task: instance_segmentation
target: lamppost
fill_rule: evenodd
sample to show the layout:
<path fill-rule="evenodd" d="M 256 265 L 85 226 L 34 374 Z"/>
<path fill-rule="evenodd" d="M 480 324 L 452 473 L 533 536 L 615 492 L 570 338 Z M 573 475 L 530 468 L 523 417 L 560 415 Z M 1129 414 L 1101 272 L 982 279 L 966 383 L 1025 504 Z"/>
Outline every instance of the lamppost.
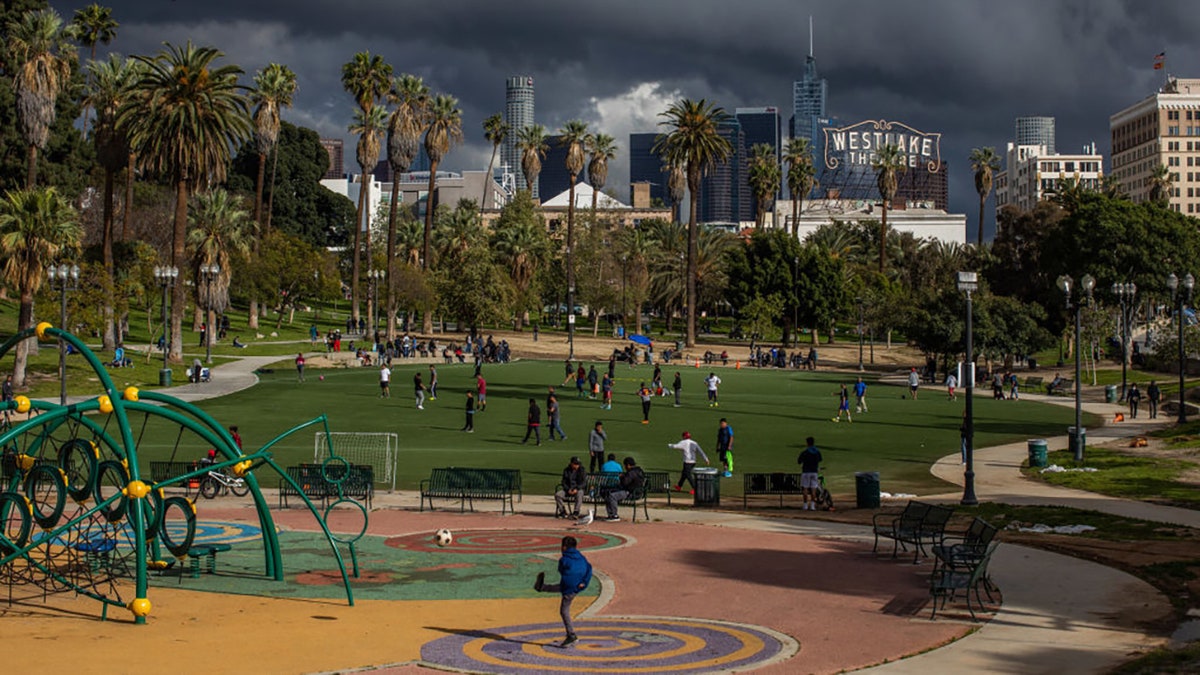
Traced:
<path fill-rule="evenodd" d="M 206 330 L 205 335 L 206 363 L 212 365 L 211 348 L 213 340 L 212 309 L 212 287 L 220 272 L 220 266 L 216 264 L 202 265 L 199 270 L 203 291 Z"/>
<path fill-rule="evenodd" d="M 49 264 L 47 271 L 53 286 L 57 287 L 60 292 L 60 330 L 67 330 L 67 306 L 66 297 L 67 291 L 77 291 L 80 272 L 78 265 L 70 265 L 63 263 L 59 265 Z M 58 373 L 60 381 L 60 404 L 66 406 L 67 391 L 65 367 L 66 343 L 61 337 L 59 343 L 59 366 Z"/>
<path fill-rule="evenodd" d="M 621 313 L 622 327 L 624 331 L 626 335 L 628 323 L 626 311 L 626 292 L 627 270 L 628 254 L 622 254 L 620 258 L 622 263 L 622 309 Z"/>
<path fill-rule="evenodd" d="M 978 503 L 975 493 L 973 459 L 973 403 L 974 375 L 972 317 L 972 293 L 978 289 L 977 273 L 961 271 L 957 273 L 957 288 L 966 294 L 966 339 L 965 367 L 963 376 L 965 392 L 965 452 L 966 466 L 964 474 L 964 492 L 960 504 L 965 505 L 974 505 Z M 861 363 L 861 337 L 860 339 L 860 365 Z"/>
<path fill-rule="evenodd" d="M 1190 301 L 1195 284 L 1195 279 L 1191 273 L 1186 274 L 1181 285 L 1179 278 L 1172 272 L 1167 279 L 1167 285 L 1176 303 L 1176 311 L 1178 319 L 1179 394 L 1179 407 L 1178 422 L 1182 424 L 1187 422 L 1187 416 L 1185 394 L 1186 357 L 1184 342 L 1184 324 L 1183 307 L 1184 303 Z"/>
<path fill-rule="evenodd" d="M 378 287 L 385 275 L 385 270 L 381 269 L 372 269 L 367 273 L 370 290 L 372 307 L 372 315 L 371 322 L 373 333 L 378 333 L 378 306 L 377 302 L 378 296 Z"/>
<path fill-rule="evenodd" d="M 568 287 L 567 300 L 567 313 L 569 350 L 568 359 L 574 359 L 575 306 L 575 294 L 573 260 L 573 251 L 569 242 L 565 249 Z"/>
<path fill-rule="evenodd" d="M 864 371 L 863 357 L 864 335 L 864 302 L 862 297 L 856 297 L 858 308 L 858 369 L 860 373 Z"/>
<path fill-rule="evenodd" d="M 1134 298 L 1136 294 L 1136 283 L 1114 283 L 1111 290 L 1117 297 L 1120 305 L 1121 327 L 1121 335 L 1122 381 L 1120 397 L 1121 402 L 1125 400 L 1127 384 L 1127 366 L 1129 358 L 1129 345 L 1131 338 L 1130 324 L 1134 306 Z"/>
<path fill-rule="evenodd" d="M 168 315 L 169 291 L 175 284 L 179 274 L 178 268 L 173 266 L 154 266 L 154 276 L 157 283 L 162 289 L 162 318 L 163 334 L 162 339 L 163 365 L 159 375 L 159 386 L 171 386 L 171 371 L 168 366 L 168 354 L 170 345 Z"/>
<path fill-rule="evenodd" d="M 1090 301 L 1095 284 L 1095 279 L 1090 275 L 1086 274 L 1081 277 L 1076 300 L 1072 306 L 1072 288 L 1075 281 L 1068 275 L 1062 275 L 1057 280 L 1057 286 L 1064 293 L 1067 310 L 1074 309 L 1075 337 L 1074 351 L 1075 359 L 1075 425 L 1070 435 L 1070 444 L 1074 451 L 1074 459 L 1078 464 L 1084 461 L 1084 447 L 1086 435 L 1082 427 L 1081 404 L 1081 311 L 1083 302 L 1085 298 Z"/>

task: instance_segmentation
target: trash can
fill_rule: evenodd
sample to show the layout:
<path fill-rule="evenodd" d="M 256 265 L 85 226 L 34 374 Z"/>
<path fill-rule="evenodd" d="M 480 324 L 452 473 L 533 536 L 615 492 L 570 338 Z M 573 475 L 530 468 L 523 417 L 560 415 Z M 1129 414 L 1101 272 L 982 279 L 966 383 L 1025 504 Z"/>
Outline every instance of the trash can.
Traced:
<path fill-rule="evenodd" d="M 1034 358 L 1027 358 L 1027 366 L 1030 371 L 1036 371 L 1038 366 L 1037 360 Z"/>
<path fill-rule="evenodd" d="M 1106 403 L 1116 403 L 1118 399 L 1117 396 L 1117 385 L 1105 385 L 1105 399 Z"/>
<path fill-rule="evenodd" d="M 694 507 L 714 507 L 720 505 L 720 483 L 718 470 L 710 467 L 694 468 L 693 472 L 696 485 L 694 497 Z"/>
<path fill-rule="evenodd" d="M 165 368 L 159 370 L 159 385 L 163 387 L 170 387 L 172 384 L 172 372 L 170 368 Z"/>
<path fill-rule="evenodd" d="M 1046 467 L 1048 463 L 1047 455 L 1048 451 L 1047 446 L 1047 441 L 1044 439 L 1030 439 L 1027 441 L 1028 451 L 1028 459 L 1030 467 Z"/>
<path fill-rule="evenodd" d="M 856 507 L 861 509 L 865 508 L 872 509 L 876 509 L 880 507 L 880 480 L 878 472 L 856 472 L 855 476 L 856 482 Z"/>
<path fill-rule="evenodd" d="M 1078 442 L 1082 447 L 1076 449 L 1076 438 L 1075 433 L 1076 427 L 1070 426 L 1068 428 L 1069 440 L 1068 451 L 1074 456 L 1082 453 L 1083 449 L 1086 448 L 1086 428 L 1081 428 L 1078 438 Z"/>

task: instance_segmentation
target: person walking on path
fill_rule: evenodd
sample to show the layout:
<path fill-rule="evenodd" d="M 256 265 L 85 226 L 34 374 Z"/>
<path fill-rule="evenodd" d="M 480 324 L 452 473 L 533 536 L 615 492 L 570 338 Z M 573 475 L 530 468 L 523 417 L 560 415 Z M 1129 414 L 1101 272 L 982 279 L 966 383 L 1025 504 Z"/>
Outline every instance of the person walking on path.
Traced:
<path fill-rule="evenodd" d="M 462 431 L 469 433 L 473 433 L 474 429 L 474 419 L 476 408 L 475 398 L 472 392 L 468 390 L 466 394 L 465 415 L 465 424 Z"/>
<path fill-rule="evenodd" d="M 853 389 L 856 399 L 856 413 L 863 413 L 869 410 L 865 398 L 867 386 L 861 377 L 858 377 Z"/>
<path fill-rule="evenodd" d="M 381 392 L 380 397 L 383 398 L 390 398 L 390 382 L 391 372 L 387 365 L 383 363 L 380 364 L 379 380 Z"/>
<path fill-rule="evenodd" d="M 540 434 L 541 412 L 534 398 L 529 398 L 529 406 L 527 414 L 527 427 L 525 436 L 521 444 L 527 443 L 531 434 L 535 436 L 536 445 L 540 446 Z"/>
<path fill-rule="evenodd" d="M 957 400 L 956 390 L 958 385 L 958 381 L 956 377 L 953 373 L 949 373 L 945 381 L 945 385 L 947 389 L 948 400 Z"/>
<path fill-rule="evenodd" d="M 1161 400 L 1161 391 L 1155 380 L 1151 380 L 1147 388 L 1146 394 L 1149 410 L 1149 415 L 1151 419 L 1157 419 L 1158 406 Z"/>
<path fill-rule="evenodd" d="M 430 363 L 429 368 L 429 384 L 428 388 L 430 396 L 430 400 L 437 400 L 437 394 L 438 376 L 437 371 L 434 365 Z"/>
<path fill-rule="evenodd" d="M 681 393 L 682 385 L 681 374 L 677 371 L 674 376 L 672 387 L 674 398 L 674 407 L 681 407 Z"/>
<path fill-rule="evenodd" d="M 562 554 L 558 564 L 558 571 L 560 575 L 560 584 L 544 584 L 545 572 L 539 572 L 534 587 L 537 592 L 561 593 L 560 614 L 566 633 L 565 639 L 560 643 L 560 647 L 565 648 L 578 641 L 573 628 L 571 613 L 571 605 L 577 595 L 588 587 L 592 577 L 592 566 L 578 550 L 577 540 L 570 535 L 562 538 L 561 548 Z"/>
<path fill-rule="evenodd" d="M 476 374 L 476 386 L 478 410 L 481 412 L 486 409 L 486 382 L 482 375 L 483 374 Z"/>
<path fill-rule="evenodd" d="M 618 506 L 620 502 L 638 490 L 642 489 L 645 483 L 645 473 L 636 463 L 633 457 L 626 457 L 623 462 L 624 471 L 620 473 L 615 489 L 608 491 L 605 496 L 606 506 L 606 521 L 611 522 L 619 521 Z"/>
<path fill-rule="evenodd" d="M 589 456 L 590 454 L 588 473 L 595 473 L 597 469 L 603 465 L 604 461 L 604 453 L 607 436 L 604 430 L 602 421 L 598 420 L 589 435 Z"/>
<path fill-rule="evenodd" d="M 804 502 L 802 509 L 807 510 L 816 510 L 816 505 L 820 488 L 819 477 L 820 464 L 823 456 L 815 445 L 814 437 L 806 437 L 806 448 L 799 454 L 798 463 L 801 467 L 801 486 Z"/>
<path fill-rule="evenodd" d="M 1136 383 L 1131 383 L 1126 395 L 1126 399 L 1129 406 L 1130 414 L 1131 418 L 1136 419 L 1139 405 L 1141 398 L 1141 393 Z"/>
<path fill-rule="evenodd" d="M 554 496 L 556 507 L 556 518 L 580 517 L 584 498 L 584 491 L 587 475 L 583 468 L 579 457 L 572 456 L 567 467 L 562 472 L 561 484 Z M 569 498 L 574 504 L 573 511 L 568 511 L 566 503 Z"/>
<path fill-rule="evenodd" d="M 733 440 L 734 434 L 732 429 L 728 424 L 726 418 L 720 418 L 717 436 L 717 450 L 718 458 L 723 467 L 723 476 L 727 478 L 732 477 L 732 473 L 734 465 L 733 450 Z"/>
<path fill-rule="evenodd" d="M 639 387 L 638 394 L 641 400 L 643 416 L 642 424 L 648 425 L 652 398 L 652 392 L 643 381 Z"/>
<path fill-rule="evenodd" d="M 426 388 L 423 383 L 421 373 L 417 372 L 413 376 L 414 391 L 416 406 L 417 410 L 424 410 L 423 406 Z"/>
<path fill-rule="evenodd" d="M 560 410 L 559 403 L 556 397 L 554 387 L 550 386 L 548 392 L 546 403 L 546 408 L 549 430 L 549 440 L 554 442 L 556 431 L 562 441 L 567 438 L 560 425 Z"/>
<path fill-rule="evenodd" d="M 602 404 L 601 409 L 606 409 L 611 410 L 612 404 L 612 398 L 613 380 L 612 376 L 606 373 L 603 377 L 601 385 L 602 393 Z"/>
<path fill-rule="evenodd" d="M 705 380 L 707 391 L 708 403 L 709 407 L 715 407 L 719 406 L 718 397 L 718 388 L 721 383 L 721 379 L 712 372 L 709 375 Z"/>
<path fill-rule="evenodd" d="M 915 367 L 912 367 L 908 376 L 908 385 L 910 390 L 911 398 L 915 401 L 918 397 L 918 393 L 920 382 L 920 377 Z"/>
<path fill-rule="evenodd" d="M 687 431 L 683 431 L 681 441 L 673 444 L 668 444 L 668 447 L 681 451 L 683 460 L 680 478 L 674 487 L 675 491 L 682 491 L 682 485 L 686 480 L 690 486 L 689 494 L 694 494 L 696 485 L 693 473 L 697 458 L 697 453 L 707 465 L 711 462 L 698 443 L 691 438 L 691 434 Z"/>
<path fill-rule="evenodd" d="M 302 353 L 298 353 L 295 362 L 298 375 L 298 381 L 303 384 L 304 380 L 304 375 L 305 359 Z"/>
<path fill-rule="evenodd" d="M 849 394 L 845 385 L 841 383 L 839 393 L 839 401 L 838 405 L 837 416 L 832 419 L 835 423 L 840 421 L 843 413 L 844 413 L 847 419 L 848 423 L 852 423 L 852 420 L 849 407 Z"/>

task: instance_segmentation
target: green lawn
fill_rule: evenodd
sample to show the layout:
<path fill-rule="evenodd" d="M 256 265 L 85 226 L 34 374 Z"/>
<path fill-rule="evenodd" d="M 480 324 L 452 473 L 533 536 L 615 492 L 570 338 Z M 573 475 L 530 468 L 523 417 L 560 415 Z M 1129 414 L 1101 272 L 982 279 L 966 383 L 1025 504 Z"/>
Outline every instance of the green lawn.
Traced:
<path fill-rule="evenodd" d="M 1193 484 L 1179 481 L 1181 474 L 1196 467 L 1196 463 L 1181 459 L 1129 454 L 1107 449 L 1087 448 L 1084 465 L 1098 469 L 1094 472 L 1042 473 L 1038 470 L 1025 469 L 1026 472 L 1051 484 L 1129 499 L 1162 502 L 1193 508 L 1200 500 Z M 1073 455 L 1065 451 L 1048 453 L 1048 462 L 1067 467 L 1075 465 Z"/>
<path fill-rule="evenodd" d="M 632 453 L 646 469 L 679 470 L 679 452 L 665 447 L 689 429 L 712 457 L 718 419 L 726 416 L 735 430 L 736 472 L 793 471 L 805 437 L 813 434 L 824 454 L 827 479 L 835 492 L 853 492 L 855 471 L 880 471 L 883 491 L 926 492 L 950 487 L 929 475 L 929 465 L 939 457 L 956 451 L 963 401 L 951 402 L 932 390 L 915 402 L 902 397 L 902 388 L 873 384 L 867 395 L 871 410 L 851 424 L 832 422 L 838 382 L 853 382 L 850 375 L 722 369 L 721 406 L 712 410 L 704 403 L 703 370 L 684 369 L 684 407 L 674 409 L 669 398 L 655 399 L 649 426 L 640 425 L 640 404 L 633 390 L 652 373 L 648 367 L 618 367 L 614 410 L 602 412 L 597 401 L 576 399 L 573 386 L 560 391 L 567 442 L 543 442 L 541 446 L 521 445 L 528 397 L 536 397 L 543 408 L 547 385 L 559 385 L 563 372 L 559 363 L 525 362 L 487 368 L 489 408 L 476 416 L 476 434 L 462 434 L 464 398 L 474 370 L 468 364 L 439 367 L 441 396 L 417 412 L 411 396 L 413 374 L 428 368 L 399 364 L 394 370 L 391 400 L 379 399 L 376 369 L 310 370 L 307 383 L 300 385 L 289 367 L 265 374 L 257 387 L 226 397 L 204 402 L 202 406 L 224 424 L 237 424 L 249 450 L 303 421 L 326 413 L 333 431 L 389 431 L 400 435 L 400 487 L 413 489 L 433 466 L 515 467 L 523 470 L 527 492 L 546 492 L 556 483 L 569 455 L 586 455 L 587 435 L 596 420 L 604 420 L 609 436 L 608 449 L 622 456 Z M 981 446 L 1064 433 L 1074 414 L 1070 409 L 1028 402 L 996 402 L 980 397 L 976 407 L 977 443 Z M 177 430 L 150 423 L 142 440 L 142 459 L 197 458 L 207 449 L 196 440 L 184 437 L 176 448 Z M 307 430 L 275 447 L 276 455 L 284 465 L 312 459 L 314 434 Z M 723 482 L 726 493 L 741 494 L 740 478 Z M 135 420 L 134 434 L 141 433 L 141 420 Z M 669 381 L 675 370 L 669 367 L 663 377 Z"/>

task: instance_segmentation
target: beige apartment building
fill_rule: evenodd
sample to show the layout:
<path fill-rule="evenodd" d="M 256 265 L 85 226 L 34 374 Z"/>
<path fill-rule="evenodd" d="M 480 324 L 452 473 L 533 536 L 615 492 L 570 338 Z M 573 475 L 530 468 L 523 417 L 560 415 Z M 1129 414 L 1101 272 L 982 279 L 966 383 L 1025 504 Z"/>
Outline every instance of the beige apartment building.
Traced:
<path fill-rule="evenodd" d="M 1154 94 L 1110 116 L 1110 127 L 1112 142 L 1112 177 L 1119 182 L 1124 193 L 1137 202 L 1149 200 L 1150 178 L 1156 165 L 1166 165 L 1171 176 L 1170 207 L 1179 212 L 1191 215 L 1200 215 L 1200 79 L 1185 79 L 1172 77 Z"/>

